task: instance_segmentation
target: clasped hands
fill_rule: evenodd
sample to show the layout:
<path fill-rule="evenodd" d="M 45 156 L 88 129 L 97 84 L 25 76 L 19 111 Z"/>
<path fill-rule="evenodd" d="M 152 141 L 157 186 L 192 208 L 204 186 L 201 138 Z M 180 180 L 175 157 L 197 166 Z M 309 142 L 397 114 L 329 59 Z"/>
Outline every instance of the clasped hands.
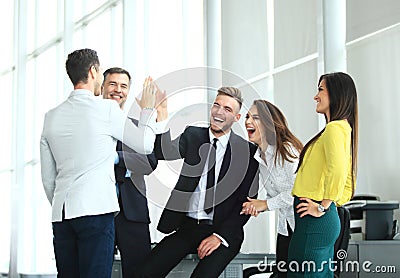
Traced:
<path fill-rule="evenodd" d="M 307 215 L 310 215 L 316 217 L 320 217 L 326 213 L 318 211 L 318 203 L 314 202 L 308 198 L 299 198 L 302 202 L 296 206 L 296 211 L 300 216 L 301 218 Z M 241 214 L 249 215 L 257 217 L 259 213 L 264 211 L 268 209 L 267 202 L 264 200 L 252 199 L 247 196 L 248 202 L 243 203 Z"/>
<path fill-rule="evenodd" d="M 259 213 L 264 211 L 268 209 L 268 206 L 266 201 L 264 200 L 253 199 L 247 196 L 248 202 L 244 202 L 242 206 L 242 210 L 241 210 L 240 214 L 250 215 L 256 217 L 257 217 Z"/>

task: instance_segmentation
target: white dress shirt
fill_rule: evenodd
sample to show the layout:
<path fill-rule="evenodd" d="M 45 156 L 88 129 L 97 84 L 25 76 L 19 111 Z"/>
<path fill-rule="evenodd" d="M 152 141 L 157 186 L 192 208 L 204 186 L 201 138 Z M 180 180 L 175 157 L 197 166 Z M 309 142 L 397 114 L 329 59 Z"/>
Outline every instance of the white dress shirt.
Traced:
<path fill-rule="evenodd" d="M 62 211 L 64 206 L 65 218 L 69 219 L 89 215 L 96 215 L 119 211 L 118 201 L 115 192 L 114 162 L 116 139 L 120 140 L 133 149 L 141 153 L 152 153 L 155 137 L 153 130 L 150 126 L 155 123 L 155 111 L 146 109 L 141 112 L 138 128 L 123 113 L 115 101 L 96 97 L 90 91 L 79 89 L 72 92 L 66 101 L 55 108 L 46 113 L 40 144 L 41 168 L 43 186 L 48 199 L 52 206 L 52 222 L 62 221 Z"/>
<path fill-rule="evenodd" d="M 204 210 L 204 206 L 207 184 L 208 160 L 207 160 L 200 178 L 199 183 L 191 197 L 189 203 L 189 207 L 188 216 L 197 219 L 213 219 L 213 212 L 207 214 Z M 224 157 L 230 134 L 230 132 L 218 138 L 216 150 L 215 178 L 215 185 L 217 182 L 222 163 Z M 213 144 L 213 139 L 216 138 L 209 130 L 210 144 Z"/>
<path fill-rule="evenodd" d="M 189 201 L 189 210 L 187 215 L 192 218 L 201 220 L 206 219 L 213 219 L 214 210 L 208 214 L 204 211 L 204 205 L 207 186 L 208 159 L 207 160 L 198 184 L 196 188 Z M 230 131 L 228 133 L 218 138 L 216 150 L 215 178 L 215 182 L 214 187 L 217 182 L 219 174 L 222 164 L 225 153 L 229 139 Z M 219 235 L 214 233 L 222 242 L 225 246 L 229 246 L 226 240 Z M 209 130 L 210 144 L 212 144 L 215 137 Z"/>
<path fill-rule="evenodd" d="M 266 190 L 267 202 L 268 210 L 278 210 L 278 219 L 277 232 L 282 235 L 288 236 L 287 223 L 288 223 L 293 232 L 295 226 L 294 221 L 293 198 L 291 194 L 295 179 L 295 172 L 298 163 L 298 159 L 294 159 L 294 162 L 289 162 L 285 160 L 282 167 L 282 159 L 279 154 L 275 166 L 274 161 L 275 146 L 269 145 L 265 153 L 265 159 L 267 163 L 260 157 L 260 149 L 254 156 L 260 165 L 259 170 L 260 168 L 260 187 L 264 186 Z M 296 148 L 290 147 L 290 151 L 298 156 Z"/>

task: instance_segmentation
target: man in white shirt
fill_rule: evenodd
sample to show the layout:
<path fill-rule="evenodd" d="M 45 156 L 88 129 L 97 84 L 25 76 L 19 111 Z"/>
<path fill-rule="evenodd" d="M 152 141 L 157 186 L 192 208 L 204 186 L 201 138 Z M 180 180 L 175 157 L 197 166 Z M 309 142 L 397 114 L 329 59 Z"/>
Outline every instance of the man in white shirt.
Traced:
<path fill-rule="evenodd" d="M 67 100 L 55 108 L 46 113 L 40 145 L 42 182 L 48 199 L 52 206 L 53 241 L 58 273 L 58 277 L 111 277 L 114 245 L 114 215 L 119 209 L 117 197 L 115 191 L 114 164 L 116 140 L 120 140 L 137 152 L 147 154 L 152 152 L 155 138 L 154 131 L 150 127 L 155 121 L 155 89 L 149 80 L 140 101 L 147 107 L 141 111 L 138 127 L 134 125 L 123 113 L 115 101 L 94 97 L 100 94 L 103 76 L 96 51 L 89 49 L 80 49 L 69 54 L 66 63 L 66 69 L 74 88 Z"/>

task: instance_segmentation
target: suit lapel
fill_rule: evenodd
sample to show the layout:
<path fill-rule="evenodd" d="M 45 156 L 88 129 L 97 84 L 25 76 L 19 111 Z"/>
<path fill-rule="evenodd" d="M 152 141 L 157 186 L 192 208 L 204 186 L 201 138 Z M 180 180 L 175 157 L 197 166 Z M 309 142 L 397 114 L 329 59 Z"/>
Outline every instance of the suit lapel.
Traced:
<path fill-rule="evenodd" d="M 190 158 L 190 161 L 191 165 L 194 165 L 193 169 L 198 169 L 194 171 L 198 174 L 192 175 L 196 177 L 197 177 L 197 182 L 198 182 L 202 174 L 208 155 L 210 143 L 210 138 L 208 128 L 201 128 L 199 131 L 200 135 L 194 135 L 199 137 L 198 142 L 197 140 L 198 143 L 193 142 L 194 145 L 198 144 L 198 146 L 194 148 L 194 153 L 191 154 L 195 156 Z M 189 146 L 189 148 L 193 148 L 193 146 Z M 194 160 L 191 159 L 194 158 Z"/>
<path fill-rule="evenodd" d="M 122 142 L 118 140 L 117 143 L 116 150 L 118 151 L 122 151 Z"/>
<path fill-rule="evenodd" d="M 222 163 L 220 171 L 218 178 L 218 182 L 225 176 L 231 165 L 231 161 L 233 153 L 234 154 L 231 149 L 234 149 L 237 143 L 237 136 L 232 130 L 227 145 L 227 146 Z"/>

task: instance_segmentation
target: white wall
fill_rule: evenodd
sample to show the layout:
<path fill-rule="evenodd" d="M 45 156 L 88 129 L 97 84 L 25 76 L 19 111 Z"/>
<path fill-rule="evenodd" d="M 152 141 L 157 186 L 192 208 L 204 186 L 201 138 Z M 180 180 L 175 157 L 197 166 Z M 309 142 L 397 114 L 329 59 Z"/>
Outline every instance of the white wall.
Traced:
<path fill-rule="evenodd" d="M 285 0 L 273 1 L 274 11 L 272 15 L 268 11 L 270 1 L 256 1 L 246 2 L 238 0 L 224 0 L 222 4 L 222 67 L 244 77 L 256 89 L 260 96 L 277 104 L 285 114 L 292 130 L 304 143 L 318 132 L 320 118 L 315 112 L 313 97 L 316 93 L 321 57 L 319 45 L 322 36 L 319 30 L 322 19 L 318 1 L 293 1 Z M 388 0 L 379 3 L 373 0 L 352 0 L 346 2 L 347 34 L 346 46 L 347 56 L 347 71 L 354 79 L 358 90 L 359 106 L 359 168 L 356 194 L 366 193 L 379 195 L 382 200 L 400 200 L 400 116 L 398 112 L 400 103 L 400 90 L 397 84 L 400 74 L 400 1 Z M 250 222 L 246 230 L 250 237 L 261 236 L 252 230 L 257 229 L 261 233 L 266 233 L 263 238 L 270 239 L 271 232 L 264 232 L 265 219 L 256 223 Z M 245 241 L 244 248 L 259 248 L 252 242 Z M 395 210 L 395 218 L 399 219 L 399 210 Z M 261 248 L 266 247 L 270 243 L 262 243 Z M 268 43 L 273 36 L 274 44 Z M 265 56 L 268 51 L 273 57 Z M 274 25 L 271 32 L 271 23 Z"/>
<path fill-rule="evenodd" d="M 359 161 L 358 186 L 356 192 L 360 194 L 365 193 L 376 194 L 383 200 L 400 200 L 400 116 L 399 112 L 400 98 L 400 88 L 398 84 L 400 73 L 400 25 L 394 28 L 348 47 L 348 70 L 355 79 L 358 91 L 359 105 Z M 399 220 L 399 209 L 395 215 Z"/>

